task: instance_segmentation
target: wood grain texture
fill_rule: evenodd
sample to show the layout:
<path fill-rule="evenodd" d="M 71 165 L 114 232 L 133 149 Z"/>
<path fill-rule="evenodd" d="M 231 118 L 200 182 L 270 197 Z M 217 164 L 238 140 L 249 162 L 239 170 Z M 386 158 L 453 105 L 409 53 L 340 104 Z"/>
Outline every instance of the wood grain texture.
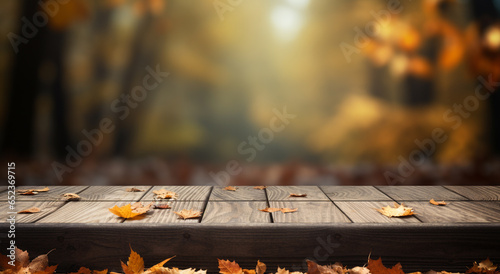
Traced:
<path fill-rule="evenodd" d="M 127 201 L 131 202 L 133 201 L 137 201 L 145 195 L 147 191 L 152 187 L 149 186 L 91 186 L 78 194 L 81 198 L 81 201 Z M 145 190 L 144 192 L 127 192 L 126 189 L 133 187 Z"/>
<path fill-rule="evenodd" d="M 377 186 L 375 187 L 398 202 L 415 200 L 428 201 L 431 199 L 440 200 L 468 200 L 468 199 L 449 190 L 441 186 Z"/>
<path fill-rule="evenodd" d="M 472 200 L 493 200 L 497 201 L 500 200 L 500 186 L 446 186 L 444 187 L 455 192 Z"/>
<path fill-rule="evenodd" d="M 316 186 L 269 186 L 266 190 L 269 201 L 329 201 L 328 197 L 323 193 L 323 191 Z M 290 193 L 301 194 L 307 194 L 307 197 L 290 197 Z"/>
<path fill-rule="evenodd" d="M 408 206 L 413 207 L 415 211 L 418 215 L 416 217 L 424 223 L 470 223 L 493 222 L 500 222 L 500 202 L 480 202 L 458 201 L 453 201 L 444 206 L 439 206 L 433 205 L 428 202 L 408 202 Z"/>
<path fill-rule="evenodd" d="M 264 190 L 253 189 L 253 186 L 236 186 L 237 190 L 233 191 L 224 190 L 223 187 L 218 186 L 214 186 L 212 192 L 210 196 L 209 201 L 266 201 L 266 195 Z"/>
<path fill-rule="evenodd" d="M 352 222 L 357 223 L 417 223 L 421 221 L 412 216 L 405 217 L 399 218 L 394 217 L 390 218 L 381 214 L 376 210 L 389 205 L 393 207 L 393 202 L 360 202 L 357 201 L 353 202 L 335 202 L 336 205 L 349 217 Z"/>
<path fill-rule="evenodd" d="M 328 197 L 334 201 L 388 201 L 392 201 L 391 198 L 372 186 L 319 186 L 325 192 Z"/>
<path fill-rule="evenodd" d="M 203 212 L 205 204 L 204 202 L 196 201 L 173 201 L 169 202 L 161 202 L 163 203 L 167 203 L 172 207 L 169 209 L 152 209 L 140 219 L 132 221 L 133 222 L 126 220 L 123 224 L 134 225 L 146 223 L 166 223 L 164 224 L 173 223 L 199 223 L 200 218 L 194 219 L 188 219 L 184 220 L 174 213 L 174 211 L 178 212 L 184 209 L 189 210 L 191 209 Z M 144 201 L 143 204 L 147 203 L 147 201 Z"/>
<path fill-rule="evenodd" d="M 8 187 L 6 186 L 0 186 L 0 193 L 6 191 Z"/>
<path fill-rule="evenodd" d="M 153 191 L 157 190 L 164 189 L 168 191 L 172 191 L 178 194 L 178 199 L 176 200 L 183 201 L 206 201 L 208 198 L 212 188 L 211 186 L 153 186 L 140 201 L 151 201 L 154 199 L 154 195 Z"/>
<path fill-rule="evenodd" d="M 124 221 L 124 219 L 115 215 L 108 210 L 115 205 L 122 206 L 128 204 L 125 202 L 83 202 L 79 201 L 77 202 L 69 202 L 51 214 L 37 221 L 37 223 L 71 223 L 75 224 L 92 223 L 120 223 Z M 135 219 L 139 219 L 143 217 L 138 217 Z"/>
<path fill-rule="evenodd" d="M 269 213 L 259 211 L 259 209 L 263 209 L 267 207 L 266 202 L 240 201 L 236 202 L 208 202 L 206 212 L 203 217 L 202 223 L 245 223 L 249 224 L 258 223 L 270 223 L 271 219 Z"/>
<path fill-rule="evenodd" d="M 21 195 L 18 193 L 16 193 L 16 201 L 62 201 L 66 200 L 61 196 L 66 193 L 79 193 L 89 186 L 48 186 L 50 191 L 44 192 L 40 192 L 35 195 Z M 32 189 L 38 189 L 46 187 L 44 186 L 24 186 L 17 188 L 17 190 Z M 4 201 L 7 200 L 7 192 L 2 192 L 4 193 L 0 193 L 0 201 Z"/>
<path fill-rule="evenodd" d="M 500 260 L 500 252 L 498 248 L 500 224 L 472 225 L 466 224 L 454 225 L 404 224 L 340 224 L 292 224 L 260 224 L 256 226 L 246 224 L 220 225 L 196 224 L 145 224 L 132 228 L 123 224 L 87 224 L 83 225 L 61 224 L 18 225 L 16 243 L 23 249 L 28 249 L 33 257 L 55 248 L 50 257 L 50 263 L 59 265 L 58 272 L 76 271 L 78 267 L 85 266 L 94 269 L 108 268 L 112 271 L 121 271 L 120 261 L 126 261 L 130 251 L 129 245 L 144 258 L 146 265 L 150 266 L 170 256 L 177 255 L 168 265 L 182 268 L 189 267 L 207 268 L 212 273 L 217 273 L 217 258 L 236 260 L 245 266 L 255 265 L 257 257 L 266 263 L 270 272 L 275 272 L 278 263 L 281 267 L 300 267 L 304 259 L 319 256 L 317 260 L 327 262 L 340 261 L 351 266 L 363 264 L 370 253 L 373 259 L 383 255 L 384 263 L 391 265 L 400 261 L 404 267 L 405 272 L 424 271 L 431 269 L 443 269 L 462 272 L 476 259 L 489 257 L 494 262 Z M 0 224 L 0 231 L 7 231 L 7 224 Z"/>
<path fill-rule="evenodd" d="M 273 218 L 273 222 L 278 223 L 350 223 L 349 219 L 331 202 L 319 202 L 299 201 L 295 202 L 289 201 L 271 201 L 269 206 L 279 208 L 298 208 L 296 212 L 291 213 L 273 212 L 272 214 Z"/>
<path fill-rule="evenodd" d="M 18 212 L 32 207 L 37 207 L 41 210 L 39 213 L 27 214 L 16 214 L 15 221 L 16 219 L 16 223 L 32 223 L 50 214 L 58 209 L 64 205 L 64 202 L 50 201 L 21 201 L 16 203 L 14 212 Z M 0 204 L 0 222 L 6 223 L 8 217 L 13 214 L 7 214 L 13 210 L 11 210 L 8 203 L 5 202 Z"/>

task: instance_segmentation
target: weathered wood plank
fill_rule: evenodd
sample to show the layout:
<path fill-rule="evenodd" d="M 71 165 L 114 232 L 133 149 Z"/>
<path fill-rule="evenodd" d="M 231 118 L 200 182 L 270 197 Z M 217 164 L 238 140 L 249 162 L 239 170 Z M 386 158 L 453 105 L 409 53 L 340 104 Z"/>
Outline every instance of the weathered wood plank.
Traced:
<path fill-rule="evenodd" d="M 236 186 L 237 190 L 233 191 L 224 190 L 223 187 L 214 186 L 211 194 L 209 200 L 212 201 L 266 201 L 266 195 L 264 190 L 253 189 L 253 186 Z"/>
<path fill-rule="evenodd" d="M 147 191 L 152 187 L 148 186 L 91 186 L 78 194 L 81 198 L 81 201 L 136 201 L 143 197 Z M 126 189 L 134 187 L 142 190 L 146 190 L 143 192 L 127 192 Z"/>
<path fill-rule="evenodd" d="M 41 210 L 39 213 L 27 214 L 14 214 L 16 215 L 15 219 L 16 223 L 31 223 L 48 215 L 55 211 L 59 208 L 64 205 L 64 202 L 50 201 L 19 201 L 21 202 L 16 202 L 14 212 L 18 212 L 32 207 L 37 207 Z M 5 223 L 11 214 L 7 213 L 12 211 L 9 207 L 9 203 L 3 202 L 5 203 L 0 203 L 0 222 Z"/>
<path fill-rule="evenodd" d="M 75 224 L 92 223 L 120 223 L 124 221 L 124 219 L 117 216 L 107 210 L 115 205 L 122 206 L 128 204 L 125 202 L 79 202 L 69 202 L 48 216 L 37 221 L 36 223 L 71 223 Z M 141 217 L 135 218 L 140 220 Z M 126 220 L 130 222 L 134 220 Z"/>
<path fill-rule="evenodd" d="M 455 192 L 472 200 L 496 200 L 496 201 L 500 200 L 500 186 L 446 186 L 444 187 Z"/>
<path fill-rule="evenodd" d="M 6 186 L 0 186 L 0 193 L 6 191 L 8 187 Z"/>
<path fill-rule="evenodd" d="M 283 201 L 281 200 L 288 201 L 286 200 L 293 201 L 329 201 L 328 197 L 316 186 L 269 186 L 266 190 L 269 201 Z M 290 197 L 290 193 L 301 194 L 307 194 L 307 197 Z"/>
<path fill-rule="evenodd" d="M 444 206 L 439 206 L 433 205 L 428 202 L 408 202 L 407 206 L 412 207 L 418 215 L 415 216 L 425 223 L 470 223 L 493 222 L 500 222 L 500 202 L 483 202 L 461 201 L 453 201 Z"/>
<path fill-rule="evenodd" d="M 205 203 L 200 201 L 172 201 L 170 202 L 161 202 L 163 203 L 167 203 L 172 207 L 168 209 L 152 209 L 140 219 L 136 220 L 132 222 L 126 220 L 125 224 L 132 225 L 147 223 L 198 223 L 200 219 L 188 219 L 184 220 L 174 213 L 174 211 L 178 212 L 184 209 L 189 210 L 191 209 L 204 212 Z M 144 201 L 143 204 L 147 204 L 147 201 Z"/>
<path fill-rule="evenodd" d="M 331 202 L 313 202 L 299 201 L 295 202 L 291 201 L 270 201 L 270 206 L 278 208 L 297 208 L 298 210 L 292 213 L 288 213 L 276 212 L 272 213 L 273 218 L 273 222 L 278 223 L 350 223 L 349 219 Z"/>
<path fill-rule="evenodd" d="M 141 201 L 151 201 L 154 199 L 154 195 L 153 191 L 157 190 L 164 189 L 168 191 L 172 191 L 178 194 L 178 199 L 176 200 L 183 201 L 206 201 L 210 194 L 212 187 L 210 186 L 154 186 L 145 194 Z"/>
<path fill-rule="evenodd" d="M 325 192 L 328 197 L 334 201 L 356 201 L 354 200 L 363 201 L 391 201 L 391 198 L 372 186 L 319 186 Z"/>
<path fill-rule="evenodd" d="M 420 221 L 412 216 L 405 217 L 401 218 L 390 218 L 379 213 L 376 209 L 391 205 L 392 207 L 393 203 L 391 202 L 366 202 L 350 201 L 348 202 L 335 202 L 336 205 L 349 217 L 352 222 L 357 223 L 417 223 Z"/>
<path fill-rule="evenodd" d="M 468 200 L 468 199 L 449 190 L 441 186 L 377 186 L 375 187 L 398 202 L 415 200 L 428 201 L 431 199 L 440 200 Z"/>
<path fill-rule="evenodd" d="M 351 224 L 261 224 L 257 225 L 239 224 L 225 224 L 211 225 L 203 224 L 145 224 L 135 227 L 123 224 L 49 224 L 27 225 L 19 224 L 17 228 L 16 243 L 21 249 L 27 249 L 33 257 L 55 248 L 50 255 L 50 264 L 59 264 L 58 272 L 76 271 L 81 265 L 95 269 L 108 269 L 112 271 L 121 271 L 120 261 L 126 261 L 130 252 L 129 245 L 144 258 L 146 265 L 150 266 L 170 256 L 177 255 L 168 265 L 183 268 L 189 267 L 206 268 L 213 273 L 217 273 L 217 258 L 236 260 L 245 268 L 255 264 L 255 259 L 260 259 L 268 265 L 269 272 L 275 272 L 278 263 L 281 267 L 301 267 L 305 257 L 326 263 L 340 261 L 350 266 L 363 265 L 369 253 L 374 259 L 381 255 L 387 265 L 400 261 L 404 267 L 404 272 L 423 271 L 434 269 L 464 272 L 473 261 L 488 257 L 494 262 L 500 260 L 500 252 L 498 248 L 500 224 L 463 224 L 457 225 L 421 224 Z M 7 231 L 7 224 L 0 224 L 0 231 Z"/>
<path fill-rule="evenodd" d="M 48 186 L 50 190 L 46 192 L 40 192 L 36 195 L 21 195 L 16 192 L 16 201 L 55 201 L 57 200 L 62 201 L 65 199 L 61 196 L 65 193 L 78 193 L 89 187 L 87 186 Z M 46 187 L 44 186 L 24 186 L 17 188 L 17 190 L 32 189 L 38 189 Z M 0 201 L 4 201 L 7 200 L 7 192 L 2 192 L 4 193 L 0 193 Z"/>
<path fill-rule="evenodd" d="M 258 223 L 270 223 L 271 221 L 270 214 L 258 210 L 263 209 L 267 207 L 265 202 L 239 201 L 241 202 L 209 202 L 201 223 L 245 223 L 249 224 Z"/>

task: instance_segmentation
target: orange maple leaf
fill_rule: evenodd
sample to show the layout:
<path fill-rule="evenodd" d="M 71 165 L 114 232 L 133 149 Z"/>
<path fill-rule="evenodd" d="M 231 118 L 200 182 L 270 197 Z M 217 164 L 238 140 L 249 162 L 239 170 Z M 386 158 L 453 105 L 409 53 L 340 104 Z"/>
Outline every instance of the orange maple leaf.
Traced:
<path fill-rule="evenodd" d="M 122 262 L 121 263 L 122 268 L 125 274 L 138 274 L 144 272 L 144 262 L 143 258 L 130 247 L 131 252 L 128 259 L 127 264 L 126 264 Z"/>
<path fill-rule="evenodd" d="M 305 197 L 308 195 L 304 193 L 298 193 L 300 194 L 294 193 L 290 193 L 290 197 Z"/>
<path fill-rule="evenodd" d="M 402 267 L 400 263 L 399 263 L 395 265 L 391 268 L 389 269 L 384 266 L 380 257 L 379 259 L 375 260 L 369 259 L 368 262 L 367 268 L 369 269 L 371 274 L 405 274 L 402 269 Z"/>
<path fill-rule="evenodd" d="M 401 205 L 394 203 L 394 207 L 389 206 L 383 207 L 381 208 L 383 209 L 375 209 L 378 211 L 382 214 L 389 217 L 402 217 L 414 215 L 413 209 L 409 207 L 405 207 L 402 203 Z"/>
<path fill-rule="evenodd" d="M 263 212 L 268 212 L 270 213 L 280 211 L 283 213 L 288 213 L 295 212 L 299 209 L 295 208 L 293 209 L 287 208 L 270 208 L 268 207 L 264 209 L 258 209 Z"/>
<path fill-rule="evenodd" d="M 493 263 L 487 257 L 487 259 L 479 263 L 479 264 L 476 262 L 475 261 L 473 267 L 467 270 L 465 273 L 478 273 L 495 274 L 500 272 L 496 271 L 495 270 L 497 269 L 497 265 L 493 265 Z"/>
<path fill-rule="evenodd" d="M 265 186 L 254 186 L 253 188 L 255 189 L 262 190 L 268 188 Z"/>
<path fill-rule="evenodd" d="M 127 204 L 127 205 L 120 207 L 119 208 L 116 204 L 114 207 L 110 208 L 109 209 L 110 212 L 118 216 L 126 219 L 133 218 L 139 215 L 143 214 L 144 213 L 134 212 L 133 212 L 131 204 Z"/>
<path fill-rule="evenodd" d="M 177 193 L 170 191 L 165 190 L 167 189 L 162 189 L 158 190 L 154 190 L 153 193 L 155 194 L 155 198 L 160 199 L 177 199 L 178 197 Z"/>
<path fill-rule="evenodd" d="M 238 189 L 236 187 L 232 186 L 228 186 L 222 189 L 225 189 L 223 190 L 231 191 L 235 191 Z"/>
<path fill-rule="evenodd" d="M 29 208 L 24 210 L 19 211 L 18 214 L 26 214 L 37 213 L 41 211 L 40 209 L 36 207 L 31 207 L 33 208 Z"/>
<path fill-rule="evenodd" d="M 242 274 L 243 272 L 242 268 L 238 265 L 235 261 L 231 262 L 228 260 L 224 260 L 218 259 L 220 272 L 218 273 L 225 274 Z"/>
<path fill-rule="evenodd" d="M 332 265 L 319 265 L 315 262 L 308 260 L 306 260 L 308 267 L 308 274 L 315 274 L 332 273 L 337 273 L 341 274 L 348 273 L 348 270 L 339 263 L 336 263 Z"/>

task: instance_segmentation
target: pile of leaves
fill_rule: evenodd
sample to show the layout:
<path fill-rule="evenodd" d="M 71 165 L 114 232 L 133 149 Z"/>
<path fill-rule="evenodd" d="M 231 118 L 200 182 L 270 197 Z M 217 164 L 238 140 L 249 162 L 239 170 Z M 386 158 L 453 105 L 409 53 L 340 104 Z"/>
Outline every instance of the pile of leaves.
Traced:
<path fill-rule="evenodd" d="M 278 267 L 276 271 L 268 270 L 265 263 L 258 261 L 254 269 L 244 269 L 235 261 L 218 259 L 219 274 L 263 274 L 267 273 L 286 274 L 405 274 L 402 265 L 399 263 L 389 268 L 383 265 L 381 258 L 374 260 L 369 258 L 367 263 L 363 266 L 357 266 L 350 269 L 338 262 L 330 265 L 320 265 L 313 261 L 307 260 L 307 272 L 290 271 L 285 268 Z M 15 262 L 13 265 L 8 256 L 0 255 L 0 274 L 52 274 L 57 270 L 57 265 L 49 266 L 48 255 L 52 250 L 45 254 L 41 255 L 30 261 L 28 252 L 15 248 Z M 206 274 L 207 270 L 197 270 L 192 268 L 184 269 L 179 269 L 175 267 L 164 267 L 165 264 L 176 256 L 173 256 L 147 269 L 145 267 L 143 258 L 130 247 L 130 254 L 127 263 L 121 262 L 122 271 L 126 274 Z M 488 258 L 480 263 L 474 262 L 473 266 L 464 273 L 468 274 L 500 274 L 500 270 Z M 85 267 L 81 267 L 78 271 L 69 274 L 120 274 L 115 272 L 108 272 L 108 269 L 100 270 L 92 270 Z M 437 272 L 432 270 L 424 273 L 418 272 L 406 273 L 409 274 L 456 274 L 444 271 Z"/>

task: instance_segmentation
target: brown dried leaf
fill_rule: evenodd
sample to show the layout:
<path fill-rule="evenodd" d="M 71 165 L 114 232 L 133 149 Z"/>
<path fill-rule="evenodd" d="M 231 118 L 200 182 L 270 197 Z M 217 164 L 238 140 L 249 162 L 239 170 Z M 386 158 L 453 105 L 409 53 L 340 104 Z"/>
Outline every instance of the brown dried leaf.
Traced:
<path fill-rule="evenodd" d="M 267 267 L 266 266 L 263 262 L 260 262 L 260 260 L 258 260 L 255 271 L 256 273 L 257 274 L 264 274 L 266 270 Z"/>
<path fill-rule="evenodd" d="M 308 194 L 302 193 L 299 194 L 295 193 L 290 193 L 290 196 L 288 197 L 306 197 L 307 195 Z"/>
<path fill-rule="evenodd" d="M 133 204 L 132 203 L 131 208 L 132 212 L 135 213 L 144 214 L 150 210 L 153 205 L 153 202 L 150 203 L 144 206 L 143 206 L 141 202 L 137 202 Z"/>
<path fill-rule="evenodd" d="M 170 205 L 166 204 L 158 204 L 154 206 L 156 210 L 157 209 L 167 209 L 171 208 Z"/>
<path fill-rule="evenodd" d="M 444 201 L 440 201 L 438 202 L 433 199 L 432 198 L 429 202 L 434 205 L 443 206 L 447 205 L 448 204 Z"/>
<path fill-rule="evenodd" d="M 178 196 L 175 192 L 169 191 L 168 191 L 165 189 L 161 189 L 159 190 L 154 190 L 153 193 L 155 194 L 155 198 L 160 199 L 177 199 L 178 197 Z"/>
<path fill-rule="evenodd" d="M 64 196 L 63 197 L 68 201 L 77 201 L 81 199 L 82 198 L 78 195 L 74 193 L 66 193 L 62 195 Z"/>
<path fill-rule="evenodd" d="M 497 265 L 493 265 L 493 263 L 487 257 L 487 259 L 479 263 L 479 264 L 476 262 L 475 261 L 473 267 L 467 270 L 466 273 L 479 273 L 496 274 L 495 270 L 497 269 Z"/>
<path fill-rule="evenodd" d="M 47 266 L 44 270 L 35 272 L 32 274 L 53 274 L 57 268 L 58 265 L 55 265 L 51 266 Z"/>
<path fill-rule="evenodd" d="M 48 254 L 54 250 L 54 249 L 45 254 L 41 255 L 37 257 L 30 262 L 27 267 L 31 273 L 41 272 L 45 272 L 45 270 L 49 267 L 48 262 Z M 55 269 L 51 272 L 54 272 L 56 267 L 52 266 L 52 268 L 49 268 L 48 271 L 49 271 L 53 268 Z"/>
<path fill-rule="evenodd" d="M 218 273 L 225 274 L 242 274 L 243 272 L 242 268 L 238 265 L 235 261 L 231 262 L 228 260 L 224 260 L 218 259 L 220 272 Z"/>
<path fill-rule="evenodd" d="M 255 270 L 243 269 L 242 272 L 243 270 L 243 274 L 256 274 Z"/>
<path fill-rule="evenodd" d="M 253 188 L 255 189 L 262 190 L 268 188 L 265 186 L 254 186 Z"/>
<path fill-rule="evenodd" d="M 383 207 L 381 208 L 383 209 L 375 209 L 378 211 L 382 214 L 389 217 L 401 217 L 414 215 L 413 209 L 409 207 L 405 207 L 402 203 L 401 205 L 394 203 L 394 207 L 389 206 Z"/>
<path fill-rule="evenodd" d="M 17 190 L 17 192 L 21 195 L 35 195 L 39 193 L 40 192 L 45 192 L 51 190 L 47 187 L 40 189 L 33 189 Z"/>
<path fill-rule="evenodd" d="M 402 269 L 402 267 L 400 263 L 397 264 L 390 269 L 386 268 L 383 264 L 381 258 L 380 258 L 376 260 L 369 259 L 368 262 L 367 268 L 369 269 L 371 274 L 405 274 Z"/>
<path fill-rule="evenodd" d="M 309 260 L 306 260 L 308 267 L 308 274 L 343 274 L 348 273 L 348 270 L 339 263 L 336 263 L 332 265 L 327 265 L 323 266 Z"/>
<path fill-rule="evenodd" d="M 143 192 L 146 190 L 136 188 L 134 187 L 130 188 L 128 188 L 127 187 L 126 192 Z"/>
<path fill-rule="evenodd" d="M 355 267 L 349 270 L 349 274 L 370 274 L 370 270 L 368 268 L 364 267 L 358 267 L 360 266 L 356 267 Z"/>
<path fill-rule="evenodd" d="M 23 210 L 19 211 L 18 214 L 26 214 L 37 213 L 41 211 L 39 208 L 35 207 L 33 207 Z"/>
<path fill-rule="evenodd" d="M 268 212 L 270 213 L 280 211 L 283 213 L 288 213 L 295 212 L 299 209 L 295 208 L 293 209 L 287 208 L 270 208 L 268 207 L 264 209 L 258 209 L 263 212 Z"/>
<path fill-rule="evenodd" d="M 201 217 L 202 213 L 203 212 L 192 210 L 194 209 L 188 210 L 184 209 L 179 212 L 173 212 L 176 214 L 181 218 L 184 219 L 188 219 L 197 218 Z"/>
<path fill-rule="evenodd" d="M 222 189 L 225 189 L 223 190 L 231 191 L 235 191 L 238 189 L 236 187 L 232 186 L 228 186 Z"/>

